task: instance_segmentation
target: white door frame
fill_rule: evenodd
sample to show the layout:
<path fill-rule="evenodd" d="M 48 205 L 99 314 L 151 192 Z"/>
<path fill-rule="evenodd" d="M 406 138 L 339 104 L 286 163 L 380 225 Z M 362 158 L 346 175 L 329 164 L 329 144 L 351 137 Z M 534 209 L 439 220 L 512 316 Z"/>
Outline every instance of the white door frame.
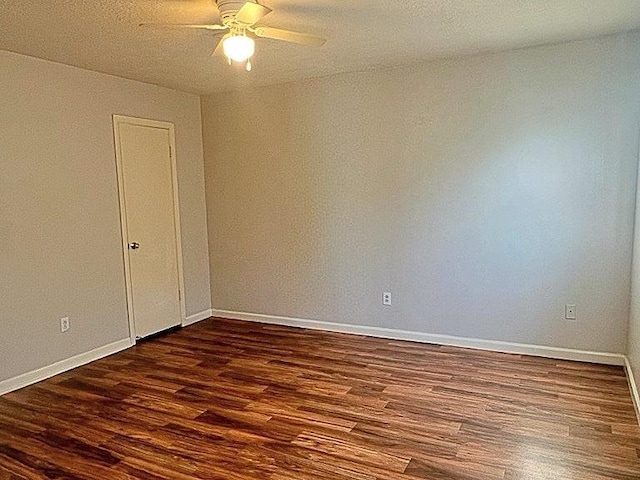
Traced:
<path fill-rule="evenodd" d="M 120 217 L 126 290 L 127 312 L 129 327 L 129 333 L 132 344 L 136 344 L 136 336 L 132 305 L 133 305 L 133 296 L 128 248 L 129 244 L 126 211 L 126 203 L 124 193 L 124 182 L 121 147 L 120 142 L 120 125 L 125 124 L 155 128 L 167 130 L 169 134 L 171 167 L 173 190 L 174 218 L 179 290 L 179 301 L 181 313 L 181 326 L 186 323 L 186 313 L 182 250 L 181 229 L 179 205 L 175 139 L 175 128 L 173 123 L 114 114 L 113 123 L 116 159 L 116 166 L 119 202 Z"/>

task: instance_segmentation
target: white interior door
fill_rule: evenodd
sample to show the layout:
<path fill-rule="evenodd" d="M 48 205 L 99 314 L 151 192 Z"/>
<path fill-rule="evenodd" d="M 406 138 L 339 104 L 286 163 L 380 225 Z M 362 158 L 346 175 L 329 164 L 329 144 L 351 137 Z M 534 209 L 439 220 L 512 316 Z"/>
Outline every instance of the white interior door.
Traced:
<path fill-rule="evenodd" d="M 177 201 L 177 185 L 175 163 L 172 154 L 174 141 L 173 124 L 118 116 L 114 116 L 114 121 L 122 222 L 130 326 L 132 338 L 141 338 L 181 324 L 184 317 L 184 308 L 182 296 L 182 269 Z"/>

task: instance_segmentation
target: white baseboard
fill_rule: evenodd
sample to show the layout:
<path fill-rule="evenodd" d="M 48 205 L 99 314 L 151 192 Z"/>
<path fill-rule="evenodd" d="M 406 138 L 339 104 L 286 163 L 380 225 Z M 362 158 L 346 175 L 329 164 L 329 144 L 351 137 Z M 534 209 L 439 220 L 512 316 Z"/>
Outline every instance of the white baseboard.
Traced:
<path fill-rule="evenodd" d="M 621 354 L 570 349 L 564 348 L 496 341 L 399 330 L 377 327 L 353 325 L 270 315 L 212 309 L 212 316 L 264 323 L 275 324 L 296 327 L 362 335 L 376 337 L 452 346 L 509 353 L 521 354 L 559 359 L 621 366 L 625 365 L 625 356 Z"/>
<path fill-rule="evenodd" d="M 214 309 L 209 309 L 187 317 L 182 326 L 187 326 L 214 316 L 263 323 L 370 336 L 375 337 L 419 342 L 485 350 L 595 363 L 625 366 L 626 373 L 637 417 L 640 423 L 640 396 L 628 358 L 621 354 L 587 351 L 545 346 L 486 340 L 427 333 L 406 331 L 377 327 L 354 325 L 278 316 Z M 136 344 L 127 338 L 26 373 L 0 382 L 0 395 L 19 389 L 126 349 Z"/>
<path fill-rule="evenodd" d="M 201 312 L 188 316 L 182 324 L 183 327 L 185 327 L 206 319 L 210 318 L 212 315 L 212 309 L 208 309 Z"/>
<path fill-rule="evenodd" d="M 19 389 L 72 369 L 126 349 L 136 344 L 129 339 L 124 339 L 75 356 L 35 370 L 20 375 L 0 382 L 0 395 Z M 212 316 L 212 311 L 209 309 L 187 317 L 181 326 L 187 326 L 208 318 Z"/>
<path fill-rule="evenodd" d="M 640 395 L 638 389 L 630 363 L 627 357 L 625 355 L 625 368 L 631 394 L 636 414 L 639 423 L 640 425 Z"/>
<path fill-rule="evenodd" d="M 78 367 L 128 348 L 135 344 L 128 338 L 127 338 L 92 350 L 55 363 L 20 375 L 0 382 L 0 395 L 22 388 L 46 379 L 53 376 Z"/>

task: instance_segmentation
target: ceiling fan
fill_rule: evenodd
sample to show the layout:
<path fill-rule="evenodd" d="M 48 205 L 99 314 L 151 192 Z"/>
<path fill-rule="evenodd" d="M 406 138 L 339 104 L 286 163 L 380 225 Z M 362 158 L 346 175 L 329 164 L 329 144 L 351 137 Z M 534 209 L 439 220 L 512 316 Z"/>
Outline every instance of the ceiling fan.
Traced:
<path fill-rule="evenodd" d="M 218 43 L 213 53 L 215 55 L 223 51 L 230 65 L 233 61 L 240 63 L 244 61 L 247 71 L 251 70 L 251 59 L 255 50 L 254 36 L 295 43 L 310 46 L 323 46 L 326 40 L 318 36 L 265 26 L 257 26 L 255 25 L 273 10 L 252 0 L 243 1 L 239 0 L 215 0 L 220 12 L 221 24 L 140 24 L 140 26 L 160 26 L 178 28 L 202 29 L 216 31 L 216 36 L 225 33 Z"/>

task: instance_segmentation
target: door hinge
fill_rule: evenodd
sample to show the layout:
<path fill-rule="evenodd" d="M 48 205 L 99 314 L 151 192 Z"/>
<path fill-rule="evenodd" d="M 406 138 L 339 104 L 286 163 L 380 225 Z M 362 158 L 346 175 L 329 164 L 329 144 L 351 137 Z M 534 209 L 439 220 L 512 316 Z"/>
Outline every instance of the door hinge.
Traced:
<path fill-rule="evenodd" d="M 181 292 L 179 288 L 178 290 L 178 298 L 180 302 L 181 300 Z"/>
<path fill-rule="evenodd" d="M 169 146 L 169 155 L 171 159 L 172 157 L 172 148 L 170 144 Z"/>

